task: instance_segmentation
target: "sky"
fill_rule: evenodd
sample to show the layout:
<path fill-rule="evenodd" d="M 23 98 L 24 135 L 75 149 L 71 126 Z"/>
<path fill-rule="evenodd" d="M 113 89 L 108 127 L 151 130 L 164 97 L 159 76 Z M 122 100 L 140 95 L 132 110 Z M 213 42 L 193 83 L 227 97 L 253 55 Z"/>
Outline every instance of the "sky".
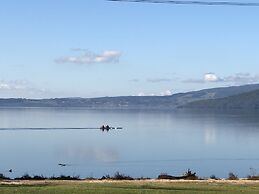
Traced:
<path fill-rule="evenodd" d="M 204 6 L 111 2 L 104 0 L 46 0 L 42 1 L 28 0 L 9 0 L 0 2 L 0 97 L 5 98 L 13 97 L 30 98 L 77 97 L 121 96 L 136 95 L 169 95 L 174 93 L 218 87 L 259 83 L 259 27 L 258 23 L 259 13 L 259 7 Z M 243 0 L 238 2 L 248 2 Z"/>

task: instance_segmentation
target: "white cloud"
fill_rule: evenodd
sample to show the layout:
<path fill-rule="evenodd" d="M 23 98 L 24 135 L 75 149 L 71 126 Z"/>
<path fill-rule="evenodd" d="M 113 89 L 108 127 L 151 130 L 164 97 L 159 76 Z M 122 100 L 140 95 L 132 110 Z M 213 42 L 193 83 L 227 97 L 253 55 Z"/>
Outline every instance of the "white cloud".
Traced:
<path fill-rule="evenodd" d="M 23 80 L 17 80 L 9 81 L 1 80 L 0 83 L 0 90 L 21 90 L 27 88 L 29 84 L 28 83 L 27 81 Z"/>
<path fill-rule="evenodd" d="M 172 92 L 170 90 L 166 90 L 166 91 L 160 93 L 161 96 L 168 96 L 172 95 Z"/>
<path fill-rule="evenodd" d="M 4 83 L 0 83 L 0 89 L 10 89 L 10 86 L 8 84 Z"/>
<path fill-rule="evenodd" d="M 146 96 L 144 92 L 139 92 L 137 96 Z"/>
<path fill-rule="evenodd" d="M 29 82 L 25 80 L 0 80 L 0 97 L 8 98 L 12 97 L 25 98 L 40 98 L 52 93 L 44 88 L 39 88 L 34 86 Z"/>
<path fill-rule="evenodd" d="M 217 82 L 222 83 L 227 83 L 235 85 L 250 84 L 252 84 L 259 83 L 259 74 L 255 75 L 251 75 L 250 73 L 237 73 L 233 75 L 222 77 L 219 76 L 214 73 L 208 73 L 204 75 L 203 79 L 191 79 L 185 80 L 182 82 L 187 83 L 206 83 L 210 82 L 213 83 Z"/>
<path fill-rule="evenodd" d="M 207 82 L 216 82 L 220 80 L 218 76 L 216 74 L 212 73 L 208 73 L 204 75 L 204 81 Z"/>
<path fill-rule="evenodd" d="M 259 81 L 259 75 L 252 75 L 249 73 L 237 73 L 237 74 L 230 76 L 224 77 L 223 80 L 224 82 L 228 82 L 238 84 L 249 84 L 258 83 Z"/>
<path fill-rule="evenodd" d="M 196 83 L 200 84 L 210 82 L 218 82 L 222 81 L 222 79 L 214 73 L 208 73 L 204 74 L 204 75 L 202 79 L 201 78 L 197 79 L 193 79 L 193 78 L 181 81 L 184 83 Z"/>
<path fill-rule="evenodd" d="M 100 54 L 97 54 L 77 48 L 73 50 L 76 51 L 83 51 L 85 52 L 81 55 L 75 56 L 67 56 L 59 58 L 55 60 L 58 63 L 65 63 L 82 64 L 89 64 L 108 63 L 114 63 L 118 62 L 122 54 L 121 51 L 109 50 L 107 50 Z"/>

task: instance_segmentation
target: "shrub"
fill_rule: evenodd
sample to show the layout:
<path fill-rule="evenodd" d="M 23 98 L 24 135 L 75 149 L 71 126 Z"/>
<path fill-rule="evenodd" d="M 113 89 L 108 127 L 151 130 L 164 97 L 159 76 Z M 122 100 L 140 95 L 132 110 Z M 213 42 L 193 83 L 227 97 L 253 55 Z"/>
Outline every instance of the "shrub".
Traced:
<path fill-rule="evenodd" d="M 254 176 L 249 175 L 247 178 L 249 180 L 259 180 L 259 176 L 258 175 L 254 175 Z"/>
<path fill-rule="evenodd" d="M 227 179 L 230 180 L 238 180 L 239 179 L 237 175 L 236 175 L 232 172 L 230 172 Z"/>
<path fill-rule="evenodd" d="M 198 176 L 196 176 L 196 172 L 193 172 L 189 169 L 188 168 L 187 172 L 184 173 L 185 178 L 183 179 L 188 180 L 198 180 Z"/>
<path fill-rule="evenodd" d="M 111 179 L 110 175 L 104 175 L 106 176 L 101 176 L 103 177 L 99 179 L 102 180 Z"/>
<path fill-rule="evenodd" d="M 39 175 L 30 176 L 30 175 L 26 173 L 26 174 L 23 175 L 23 176 L 15 178 L 15 180 L 46 180 L 47 178 L 42 175 L 38 176 Z"/>
<path fill-rule="evenodd" d="M 133 178 L 127 175 L 122 174 L 118 172 L 116 172 L 114 176 L 111 178 L 114 180 L 135 180 Z"/>
<path fill-rule="evenodd" d="M 259 175 L 257 175 L 256 169 L 251 167 L 250 170 L 250 175 L 247 176 L 247 179 L 250 180 L 259 180 Z"/>
<path fill-rule="evenodd" d="M 176 178 L 172 176 L 167 174 L 168 173 L 161 173 L 158 177 L 158 179 L 168 179 L 171 180 Z"/>
<path fill-rule="evenodd" d="M 15 178 L 15 180 L 32 180 L 32 177 L 28 174 L 27 173 L 23 175 L 23 176 Z"/>
<path fill-rule="evenodd" d="M 52 180 L 80 180 L 79 176 L 71 176 L 61 175 L 58 177 L 53 176 L 48 179 Z"/>
<path fill-rule="evenodd" d="M 5 176 L 4 174 L 0 173 L 0 180 L 9 180 L 10 178 Z"/>
<path fill-rule="evenodd" d="M 218 176 L 217 178 L 214 174 L 210 176 L 210 179 L 219 180 Z"/>
<path fill-rule="evenodd" d="M 35 175 L 31 178 L 34 180 L 46 180 L 47 178 L 42 175 L 38 176 L 39 175 Z"/>
<path fill-rule="evenodd" d="M 150 180 L 152 178 L 146 177 L 141 176 L 141 177 L 135 179 L 138 180 Z"/>

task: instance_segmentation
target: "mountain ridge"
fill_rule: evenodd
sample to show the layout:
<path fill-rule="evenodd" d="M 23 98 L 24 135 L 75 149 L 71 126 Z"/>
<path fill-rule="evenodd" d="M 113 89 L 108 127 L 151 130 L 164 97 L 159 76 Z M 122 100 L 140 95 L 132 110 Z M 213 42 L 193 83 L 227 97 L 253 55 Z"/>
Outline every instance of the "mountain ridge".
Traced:
<path fill-rule="evenodd" d="M 214 99 L 203 100 L 190 102 L 180 108 L 197 109 L 218 109 L 216 110 L 223 109 L 250 109 L 252 110 L 259 109 L 259 89 L 257 90 L 248 92 L 232 96 L 222 98 Z"/>
<path fill-rule="evenodd" d="M 250 85 L 236 86 L 213 88 L 200 90 L 183 93 L 179 93 L 168 96 L 127 96 L 107 97 L 85 98 L 76 97 L 62 98 L 37 99 L 15 98 L 0 98 L 0 107 L 67 107 L 77 107 L 99 109 L 159 109 L 175 109 L 179 107 L 185 107 L 185 105 L 198 101 L 217 99 L 233 96 L 252 91 L 259 90 L 259 84 L 252 84 Z"/>

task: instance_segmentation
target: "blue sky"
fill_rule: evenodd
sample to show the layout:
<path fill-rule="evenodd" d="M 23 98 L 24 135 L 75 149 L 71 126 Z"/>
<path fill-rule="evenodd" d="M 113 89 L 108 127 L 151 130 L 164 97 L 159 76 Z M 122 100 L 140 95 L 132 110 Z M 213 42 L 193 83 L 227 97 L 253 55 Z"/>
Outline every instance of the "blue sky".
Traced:
<path fill-rule="evenodd" d="M 118 96 L 123 95 L 167 95 L 173 93 L 206 88 L 254 83 L 259 83 L 259 27 L 258 23 L 259 13 L 259 7 L 188 6 L 161 4 L 130 3 L 108 2 L 104 0 L 46 0 L 42 1 L 24 0 L 0 1 L 0 97 L 24 97 L 28 98 Z"/>

